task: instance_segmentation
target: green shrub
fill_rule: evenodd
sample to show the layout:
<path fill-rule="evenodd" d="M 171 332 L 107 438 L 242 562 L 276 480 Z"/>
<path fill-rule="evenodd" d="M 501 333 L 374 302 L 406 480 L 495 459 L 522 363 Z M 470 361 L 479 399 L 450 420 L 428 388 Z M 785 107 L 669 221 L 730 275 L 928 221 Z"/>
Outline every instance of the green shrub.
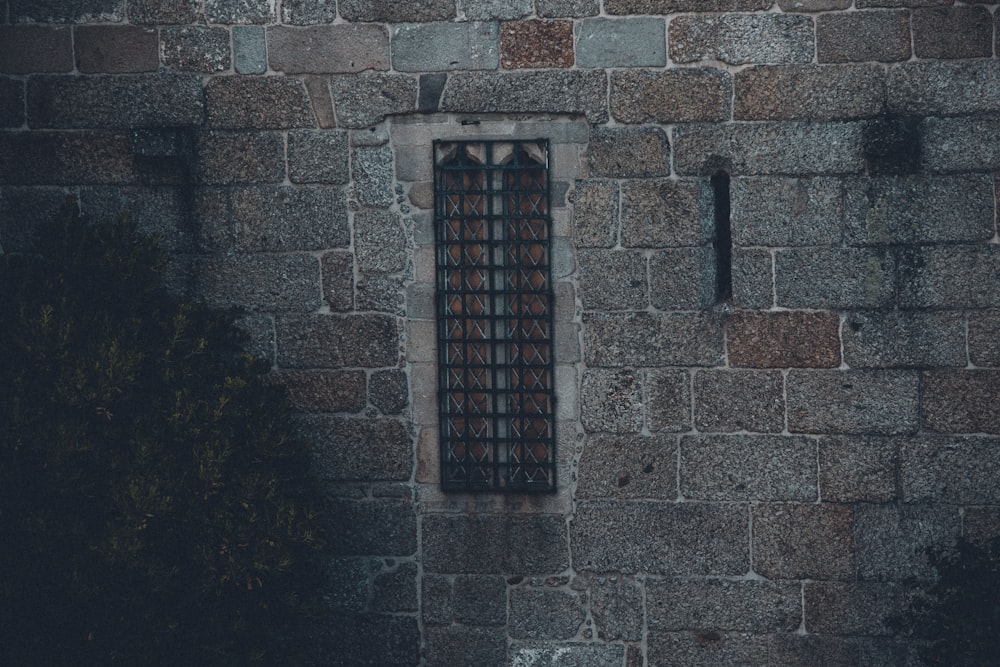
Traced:
<path fill-rule="evenodd" d="M 0 644 L 0 665 L 218 665 L 258 663 L 296 664 L 290 657 L 320 613 L 326 541 L 319 514 L 322 494 L 309 475 L 307 446 L 294 435 L 280 390 L 262 381 L 263 366 L 240 352 L 229 316 L 171 297 L 162 285 L 164 258 L 153 242 L 138 238 L 128 223 L 84 225 L 72 208 L 44 239 L 37 255 L 0 256 Z"/>

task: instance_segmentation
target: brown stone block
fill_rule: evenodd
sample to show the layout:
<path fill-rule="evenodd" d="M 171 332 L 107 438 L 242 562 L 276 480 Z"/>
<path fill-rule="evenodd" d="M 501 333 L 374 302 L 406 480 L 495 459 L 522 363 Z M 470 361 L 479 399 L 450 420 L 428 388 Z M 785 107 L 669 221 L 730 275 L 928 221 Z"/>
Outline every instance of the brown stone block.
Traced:
<path fill-rule="evenodd" d="M 745 367 L 774 368 L 801 367 L 824 368 L 837 367 L 840 363 L 839 317 L 835 313 L 815 312 L 761 312 L 739 311 L 728 321 L 727 330 L 729 361 L 732 366 Z"/>
<path fill-rule="evenodd" d="M 356 73 L 367 69 L 386 70 L 389 66 L 389 36 L 385 27 L 378 25 L 356 25 L 340 24 L 303 27 L 273 26 L 268 28 L 266 34 L 269 63 L 272 69 L 289 73 Z"/>
<path fill-rule="evenodd" d="M 321 306 L 319 263 L 314 256 L 303 254 L 253 254 L 249 255 L 234 255 L 222 258 L 201 260 L 195 269 L 198 286 L 198 296 L 211 306 L 217 308 L 240 308 L 251 311 L 284 311 L 313 312 Z"/>
<path fill-rule="evenodd" d="M 887 11 L 829 13 L 817 16 L 817 52 L 819 62 L 864 62 L 869 61 L 892 62 L 909 60 L 911 53 L 910 14 L 906 11 Z"/>
<path fill-rule="evenodd" d="M 728 74 L 716 69 L 704 68 L 700 69 L 680 69 L 664 71 L 619 71 L 612 73 L 610 106 L 612 115 L 622 123 L 635 123 L 713 122 L 728 119 L 730 111 L 731 83 Z"/>
<path fill-rule="evenodd" d="M 73 69 L 73 55 L 71 45 L 71 33 L 69 27 L 49 27 L 26 25 L 2 25 L 0 29 L 0 73 L 21 74 L 59 72 L 67 72 Z"/>
<path fill-rule="evenodd" d="M 287 392 L 289 402 L 294 409 L 306 412 L 342 412 L 357 413 L 365 408 L 365 373 L 360 371 L 276 371 L 268 376 L 269 380 L 284 387 Z"/>
<path fill-rule="evenodd" d="M 500 65 L 505 69 L 534 68 L 565 68 L 572 67 L 574 63 L 573 36 L 573 23 L 569 21 L 527 20 L 502 23 L 500 33 Z"/>
<path fill-rule="evenodd" d="M 878 65 L 861 65 L 829 66 L 802 65 L 798 66 L 758 67 L 741 71 L 735 75 L 735 89 L 734 118 L 740 120 L 826 120 L 863 118 L 877 115 L 883 108 L 885 96 L 884 70 Z"/>
<path fill-rule="evenodd" d="M 316 121 L 304 83 L 296 78 L 276 76 L 266 77 L 220 76 L 211 79 L 205 88 L 207 120 L 208 127 L 228 129 L 279 129 L 316 127 Z"/>
<path fill-rule="evenodd" d="M 77 67 L 81 73 L 122 73 L 155 72 L 159 65 L 157 30 L 132 26 L 103 26 L 80 26 L 75 29 L 74 43 Z"/>
<path fill-rule="evenodd" d="M 198 137 L 198 149 L 202 182 L 206 184 L 226 184 L 282 181 L 285 175 L 284 156 L 284 138 L 277 132 L 242 132 L 208 131 Z"/>
<path fill-rule="evenodd" d="M 805 579 L 836 580 L 854 578 L 853 513 L 850 506 L 825 504 L 775 504 L 755 507 L 753 522 L 753 546 L 754 571 L 767 578 L 780 579 Z"/>
<path fill-rule="evenodd" d="M 912 22 L 914 53 L 919 58 L 938 59 L 991 57 L 993 43 L 993 22 L 988 10 L 982 6 L 956 6 L 927 8 L 914 10 Z"/>
<path fill-rule="evenodd" d="M 925 372 L 923 376 L 923 395 L 922 408 L 923 426 L 930 431 L 960 433 L 1000 433 L 1000 413 L 997 409 L 997 398 L 1000 394 L 1000 370 L 959 370 L 957 371 Z"/>

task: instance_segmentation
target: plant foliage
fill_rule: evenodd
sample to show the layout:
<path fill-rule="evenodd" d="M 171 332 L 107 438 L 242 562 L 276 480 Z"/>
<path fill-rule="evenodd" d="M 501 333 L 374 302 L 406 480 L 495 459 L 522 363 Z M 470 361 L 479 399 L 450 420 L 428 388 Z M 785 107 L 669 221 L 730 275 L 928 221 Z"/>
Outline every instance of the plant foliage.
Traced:
<path fill-rule="evenodd" d="M 306 445 L 295 437 L 280 390 L 264 382 L 261 363 L 241 354 L 228 316 L 172 297 L 162 286 L 164 259 L 154 242 L 139 238 L 127 221 L 87 226 L 72 207 L 43 241 L 36 255 L 0 256 L 0 661 L 4 665 L 219 665 L 261 663 L 289 664 L 299 630 L 316 618 L 325 564 L 320 491 L 308 474 Z"/>

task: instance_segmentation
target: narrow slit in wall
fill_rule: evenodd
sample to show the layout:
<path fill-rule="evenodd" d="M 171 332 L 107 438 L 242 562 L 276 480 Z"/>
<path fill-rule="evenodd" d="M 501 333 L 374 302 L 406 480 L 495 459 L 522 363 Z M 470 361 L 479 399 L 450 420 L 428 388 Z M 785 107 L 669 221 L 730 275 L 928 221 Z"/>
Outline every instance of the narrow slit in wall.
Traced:
<path fill-rule="evenodd" d="M 732 246 L 730 220 L 730 175 L 723 171 L 718 171 L 711 179 L 714 203 L 714 222 L 713 247 L 715 254 L 716 272 L 715 303 L 721 303 L 731 298 L 732 294 Z"/>

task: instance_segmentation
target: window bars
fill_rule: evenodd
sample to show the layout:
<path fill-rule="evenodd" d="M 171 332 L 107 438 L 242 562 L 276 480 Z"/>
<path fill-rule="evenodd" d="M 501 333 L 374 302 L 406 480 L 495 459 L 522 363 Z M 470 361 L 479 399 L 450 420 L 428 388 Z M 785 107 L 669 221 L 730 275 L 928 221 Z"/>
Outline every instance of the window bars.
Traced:
<path fill-rule="evenodd" d="M 550 269 L 550 192 L 547 141 L 434 141 L 435 187 L 435 219 L 440 430 L 442 487 L 446 490 L 519 492 L 553 491 L 556 483 L 552 319 L 553 296 Z"/>

